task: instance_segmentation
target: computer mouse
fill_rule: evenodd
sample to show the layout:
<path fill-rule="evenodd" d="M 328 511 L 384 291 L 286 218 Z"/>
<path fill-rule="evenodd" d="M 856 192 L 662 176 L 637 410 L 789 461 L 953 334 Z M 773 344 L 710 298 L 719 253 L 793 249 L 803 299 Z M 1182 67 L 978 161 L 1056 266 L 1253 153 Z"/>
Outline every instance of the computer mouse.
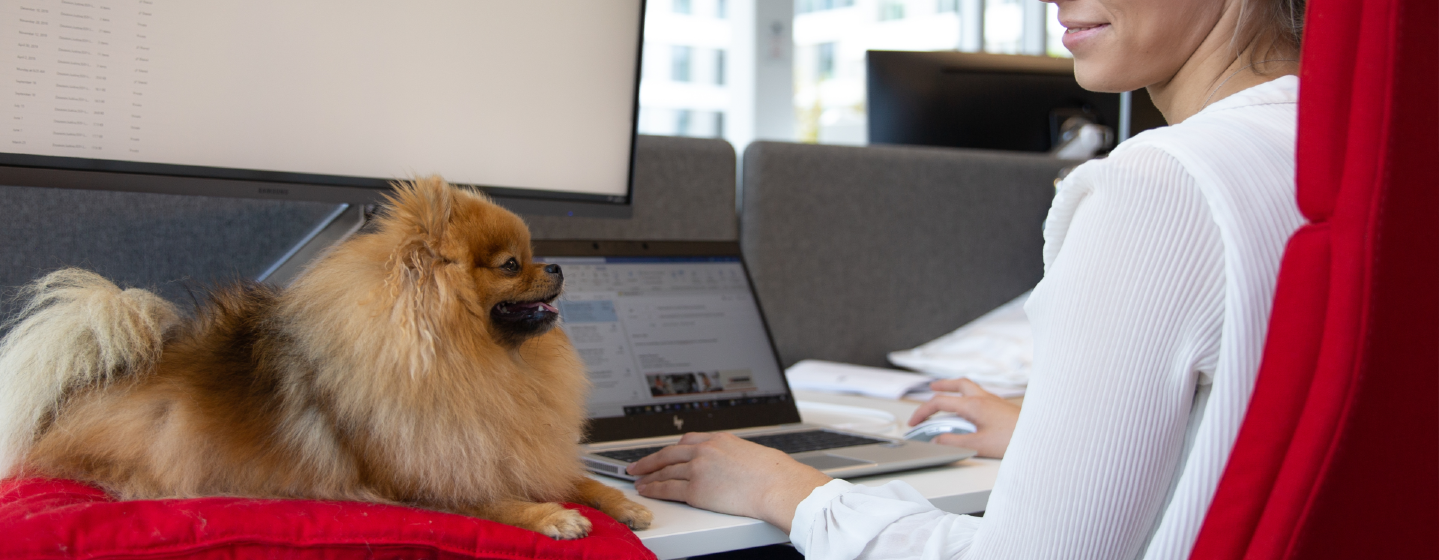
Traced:
<path fill-rule="evenodd" d="M 903 437 L 907 440 L 929 442 L 941 434 L 954 433 L 972 433 L 976 431 L 975 424 L 958 416 L 946 415 L 933 417 L 917 425 L 906 433 Z"/>

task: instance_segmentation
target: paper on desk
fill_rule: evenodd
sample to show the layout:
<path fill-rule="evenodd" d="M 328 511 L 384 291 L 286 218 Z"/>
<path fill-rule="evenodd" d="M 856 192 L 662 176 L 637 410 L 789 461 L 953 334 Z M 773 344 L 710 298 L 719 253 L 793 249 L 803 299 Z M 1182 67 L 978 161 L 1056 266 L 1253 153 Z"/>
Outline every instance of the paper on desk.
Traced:
<path fill-rule="evenodd" d="M 1033 337 L 1031 327 L 1022 307 L 1030 293 L 1026 293 L 944 336 L 910 350 L 891 352 L 888 357 L 891 363 L 936 377 L 949 378 L 966 377 L 986 387 L 1003 387 L 1021 389 L 1027 385 L 1033 357 Z"/>
<path fill-rule="evenodd" d="M 897 399 L 912 391 L 927 389 L 932 377 L 902 371 L 816 360 L 803 360 L 787 368 L 786 375 L 791 389 L 827 392 L 850 393 L 882 398 Z"/>
<path fill-rule="evenodd" d="M 877 368 L 817 360 L 802 360 L 785 371 L 791 389 L 823 392 L 857 394 L 880 398 L 894 399 L 905 398 L 924 401 L 938 395 L 951 395 L 956 393 L 936 393 L 929 390 L 928 384 L 933 381 L 934 377 L 891 369 Z M 1025 393 L 1023 387 L 992 386 L 981 384 L 982 388 L 1003 398 L 1021 396 Z"/>

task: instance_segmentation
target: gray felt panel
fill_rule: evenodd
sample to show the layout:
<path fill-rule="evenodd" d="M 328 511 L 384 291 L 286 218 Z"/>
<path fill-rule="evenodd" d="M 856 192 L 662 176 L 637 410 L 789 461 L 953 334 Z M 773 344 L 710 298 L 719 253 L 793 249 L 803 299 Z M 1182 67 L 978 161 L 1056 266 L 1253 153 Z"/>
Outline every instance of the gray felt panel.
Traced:
<path fill-rule="evenodd" d="M 937 148 L 897 147 L 847 147 L 755 142 L 745 152 L 741 241 L 783 364 L 814 358 L 880 366 L 889 351 L 910 348 L 946 333 L 1033 287 L 1042 276 L 1042 225 L 1054 193 L 1053 181 L 1061 167 L 1074 164 L 1036 155 Z"/>
<path fill-rule="evenodd" d="M 253 279 L 280 257 L 337 207 L 331 204 L 300 202 L 0 186 L 0 200 L 8 214 L 0 224 L 0 288 L 10 295 L 15 288 L 59 267 L 78 266 L 93 270 L 123 285 L 149 288 L 173 301 L 188 302 L 191 290 L 238 278 Z M 735 203 L 736 158 L 732 147 L 722 140 L 640 136 L 637 147 L 633 218 L 628 220 L 526 216 L 536 239 L 659 239 L 732 240 L 738 237 Z M 0 318 L 8 318 L 16 308 L 8 298 L 0 304 Z"/>
<path fill-rule="evenodd" d="M 0 285 L 10 297 L 16 287 L 61 267 L 76 266 L 95 271 L 121 285 L 147 288 L 188 307 L 190 290 L 238 278 L 254 279 L 336 208 L 334 204 L 120 192 L 0 186 L 0 200 L 8 216 L 0 222 Z M 0 317 L 9 317 L 16 307 L 9 297 L 0 306 Z"/>
<path fill-rule="evenodd" d="M 723 140 L 652 136 L 640 136 L 637 143 L 632 218 L 628 220 L 582 217 L 524 216 L 535 239 L 639 239 L 662 240 L 734 240 L 739 237 L 735 211 L 736 155 L 730 144 Z"/>

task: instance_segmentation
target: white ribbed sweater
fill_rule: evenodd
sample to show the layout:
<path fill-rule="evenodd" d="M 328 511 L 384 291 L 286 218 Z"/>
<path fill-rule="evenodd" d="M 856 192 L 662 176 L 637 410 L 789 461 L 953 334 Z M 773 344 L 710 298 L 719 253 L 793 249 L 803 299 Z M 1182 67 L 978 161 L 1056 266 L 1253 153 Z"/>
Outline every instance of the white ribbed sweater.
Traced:
<path fill-rule="evenodd" d="M 983 518 L 942 513 L 902 482 L 872 488 L 836 481 L 814 491 L 797 509 L 790 538 L 810 559 L 887 558 L 955 559 L 960 558 L 1185 558 L 1192 547 L 1245 413 L 1259 364 L 1281 255 L 1287 239 L 1303 221 L 1295 202 L 1294 165 L 1297 79 L 1290 75 L 1220 100 L 1179 125 L 1148 131 L 1122 144 L 1108 158 L 1083 164 L 1061 183 L 1045 227 L 1045 275 L 1025 305 L 1035 336 L 1035 359 L 1024 407 Z"/>

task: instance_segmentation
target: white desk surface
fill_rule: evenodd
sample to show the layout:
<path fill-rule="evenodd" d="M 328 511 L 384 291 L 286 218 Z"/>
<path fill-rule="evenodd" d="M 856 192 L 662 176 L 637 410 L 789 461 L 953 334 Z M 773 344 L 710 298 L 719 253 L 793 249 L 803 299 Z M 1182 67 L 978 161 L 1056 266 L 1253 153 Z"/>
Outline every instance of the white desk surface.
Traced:
<path fill-rule="evenodd" d="M 682 503 L 654 500 L 638 496 L 630 482 L 596 475 L 602 483 L 621 489 L 629 498 L 647 506 L 655 515 L 651 528 L 636 533 L 643 543 L 661 559 L 678 558 L 787 542 L 788 536 L 772 525 L 755 519 L 715 513 L 694 508 Z M 857 484 L 878 485 L 900 479 L 911 485 L 941 510 L 956 513 L 972 513 L 984 510 L 998 471 L 999 460 L 971 459 L 946 466 L 852 479 Z M 794 396 L 801 402 L 817 402 L 881 410 L 894 415 L 897 424 L 889 435 L 897 435 L 919 403 L 811 392 L 797 391 Z"/>

